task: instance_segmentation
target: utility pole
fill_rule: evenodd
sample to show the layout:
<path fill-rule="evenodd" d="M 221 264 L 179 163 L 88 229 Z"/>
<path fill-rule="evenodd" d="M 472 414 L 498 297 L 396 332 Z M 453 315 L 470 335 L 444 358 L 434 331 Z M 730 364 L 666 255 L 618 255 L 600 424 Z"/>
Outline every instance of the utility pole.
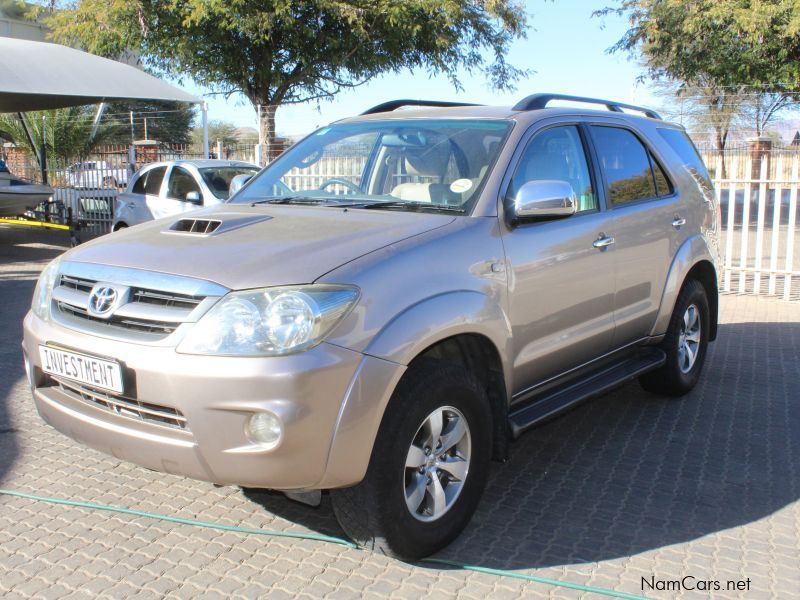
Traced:
<path fill-rule="evenodd" d="M 209 142 L 208 119 L 208 103 L 204 101 L 201 105 L 201 114 L 203 134 L 203 155 L 205 159 L 209 159 Z"/>
<path fill-rule="evenodd" d="M 256 107 L 257 115 L 258 143 L 255 148 L 255 163 L 260 167 L 264 166 L 264 142 L 261 121 L 262 107 L 259 103 Z"/>
<path fill-rule="evenodd" d="M 131 137 L 131 142 L 133 143 L 135 142 L 134 125 L 134 114 L 132 110 L 130 113 L 130 117 Z"/>
<path fill-rule="evenodd" d="M 46 146 L 47 148 L 47 116 L 43 114 L 42 121 L 42 142 L 40 164 L 43 184 L 48 184 L 47 154 Z"/>

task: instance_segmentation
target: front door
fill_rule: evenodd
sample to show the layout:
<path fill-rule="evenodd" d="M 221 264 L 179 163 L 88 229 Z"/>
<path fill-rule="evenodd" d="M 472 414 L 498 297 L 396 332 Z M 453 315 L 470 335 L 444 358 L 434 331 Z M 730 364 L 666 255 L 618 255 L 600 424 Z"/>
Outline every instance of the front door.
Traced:
<path fill-rule="evenodd" d="M 173 166 L 168 175 L 168 179 L 166 187 L 160 200 L 159 217 L 174 215 L 189 211 L 198 209 L 202 205 L 195 202 L 191 202 L 188 198 L 191 193 L 197 194 L 197 197 L 202 199 L 202 192 L 198 183 L 194 177 L 187 169 L 177 166 Z"/>
<path fill-rule="evenodd" d="M 574 216 L 546 221 L 523 223 L 505 231 L 503 239 L 508 260 L 511 264 L 509 313 L 512 321 L 514 353 L 514 393 L 518 393 L 600 356 L 610 351 L 614 330 L 613 310 L 615 249 L 613 245 L 596 247 L 595 241 L 613 236 L 611 229 L 613 216 L 603 209 L 587 156 L 584 133 L 578 124 L 551 126 L 533 134 L 516 166 L 505 196 L 512 199 L 523 183 L 534 180 L 561 180 L 570 183 L 578 199 L 578 211 Z"/>

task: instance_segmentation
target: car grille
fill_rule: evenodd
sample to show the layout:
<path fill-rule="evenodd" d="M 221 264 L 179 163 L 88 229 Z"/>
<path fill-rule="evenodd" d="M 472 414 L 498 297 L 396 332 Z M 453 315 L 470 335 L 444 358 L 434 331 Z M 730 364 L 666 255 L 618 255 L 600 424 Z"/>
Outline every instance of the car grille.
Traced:
<path fill-rule="evenodd" d="M 113 316 L 109 319 L 98 318 L 89 314 L 84 302 L 88 302 L 89 293 L 97 281 L 65 275 L 61 275 L 60 287 L 73 290 L 85 296 L 85 300 L 73 295 L 74 300 L 80 300 L 80 304 L 62 300 L 56 300 L 59 310 L 74 317 L 89 320 L 100 325 L 125 328 L 150 333 L 168 335 L 174 331 L 184 319 L 174 320 L 179 316 L 187 317 L 202 301 L 203 297 L 157 291 L 139 288 L 131 288 L 129 304 L 138 304 L 150 307 L 163 307 L 167 309 L 178 309 L 183 312 L 179 314 L 178 310 L 170 311 L 171 315 L 170 320 L 159 320 L 156 312 L 152 311 L 153 319 L 137 318 L 130 316 Z"/>
<path fill-rule="evenodd" d="M 182 430 L 189 431 L 186 419 L 180 411 L 173 408 L 155 404 L 142 402 L 132 398 L 108 393 L 73 382 L 50 376 L 51 380 L 60 391 L 72 398 L 94 406 L 98 406 L 116 414 L 154 424 Z"/>
<path fill-rule="evenodd" d="M 142 271 L 130 276 L 131 270 L 108 267 L 97 267 L 99 273 L 92 278 L 83 273 L 92 269 L 92 264 L 70 269 L 68 264 L 53 291 L 53 312 L 62 324 L 74 328 L 83 329 L 90 333 L 135 341 L 157 341 L 170 335 L 184 323 L 196 321 L 226 290 L 215 284 L 160 274 L 152 274 L 152 280 L 158 285 L 149 285 L 150 275 Z M 97 283 L 110 285 L 120 290 L 121 299 L 109 317 L 96 316 L 89 311 L 90 292 Z M 170 289 L 171 284 L 177 289 Z"/>

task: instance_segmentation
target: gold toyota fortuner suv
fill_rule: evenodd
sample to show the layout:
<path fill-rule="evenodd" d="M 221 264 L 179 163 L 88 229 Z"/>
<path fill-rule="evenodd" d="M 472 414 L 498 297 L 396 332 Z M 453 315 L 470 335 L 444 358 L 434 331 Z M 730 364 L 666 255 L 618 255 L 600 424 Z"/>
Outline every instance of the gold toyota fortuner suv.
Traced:
<path fill-rule="evenodd" d="M 437 102 L 391 101 L 313 132 L 244 184 L 227 203 L 125 229 L 70 250 L 43 270 L 24 324 L 24 359 L 37 410 L 48 424 L 86 445 L 153 469 L 217 483 L 276 489 L 312 504 L 327 489 L 341 526 L 358 543 L 405 559 L 425 556 L 447 545 L 466 526 L 482 495 L 492 460 L 505 460 L 509 443 L 526 430 L 580 402 L 635 378 L 654 394 L 681 396 L 696 385 L 717 326 L 717 205 L 708 173 L 684 130 L 647 109 L 601 100 L 537 93 L 508 108 Z M 569 99 L 570 107 L 551 107 L 550 102 Z"/>

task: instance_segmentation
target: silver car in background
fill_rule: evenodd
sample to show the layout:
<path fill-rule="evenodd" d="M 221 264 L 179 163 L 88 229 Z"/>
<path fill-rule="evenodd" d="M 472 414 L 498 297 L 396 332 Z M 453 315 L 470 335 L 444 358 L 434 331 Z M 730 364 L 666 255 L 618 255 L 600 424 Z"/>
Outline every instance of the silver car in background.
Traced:
<path fill-rule="evenodd" d="M 134 174 L 126 190 L 117 199 L 112 230 L 117 230 L 151 220 L 219 204 L 228 199 L 232 182 L 238 176 L 252 177 L 260 169 L 256 165 L 240 161 L 214 160 L 181 160 L 148 164 Z"/>

